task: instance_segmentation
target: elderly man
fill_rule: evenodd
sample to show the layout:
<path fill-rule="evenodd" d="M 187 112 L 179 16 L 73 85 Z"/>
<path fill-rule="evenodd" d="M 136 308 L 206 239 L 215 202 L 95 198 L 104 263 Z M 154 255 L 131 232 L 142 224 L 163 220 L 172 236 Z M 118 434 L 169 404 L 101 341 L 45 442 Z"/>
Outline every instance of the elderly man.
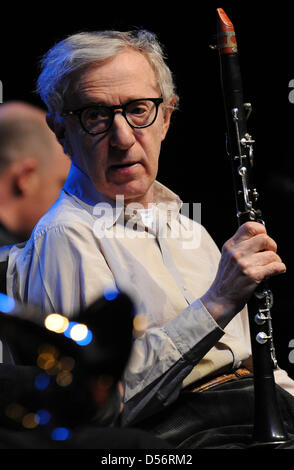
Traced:
<path fill-rule="evenodd" d="M 146 427 L 176 445 L 183 445 L 188 437 L 209 427 L 229 426 L 240 413 L 240 426 L 250 423 L 252 406 L 252 379 L 250 375 L 250 348 L 245 304 L 262 278 L 286 272 L 286 268 L 276 252 L 277 246 L 260 223 L 246 223 L 225 244 L 221 255 L 206 230 L 194 221 L 187 227 L 187 218 L 180 212 L 181 202 L 174 193 L 156 181 L 161 144 L 165 138 L 178 100 L 170 71 L 164 61 L 161 47 L 153 34 L 145 31 L 123 32 L 106 31 L 76 34 L 55 45 L 44 58 L 37 88 L 49 111 L 47 121 L 73 163 L 59 200 L 38 224 L 25 247 L 16 247 L 11 251 L 8 278 L 8 293 L 21 301 L 37 303 L 47 312 L 57 311 L 70 316 L 102 294 L 105 289 L 116 288 L 130 292 L 136 302 L 138 318 L 145 318 L 145 324 L 138 327 L 131 358 L 125 374 L 125 404 L 123 424 L 141 426 L 142 420 L 151 417 Z M 206 392 L 189 394 L 188 411 L 177 414 L 176 407 L 188 387 L 238 369 L 243 379 L 237 380 L 239 401 L 225 394 L 226 411 L 220 412 L 215 401 L 203 403 Z M 292 402 L 293 383 L 284 371 L 277 370 L 277 379 L 285 390 L 279 389 L 283 399 Z M 214 417 L 214 426 L 205 422 L 205 416 Z M 167 414 L 157 419 L 156 414 L 167 407 Z M 175 418 L 168 422 L 169 410 Z"/>

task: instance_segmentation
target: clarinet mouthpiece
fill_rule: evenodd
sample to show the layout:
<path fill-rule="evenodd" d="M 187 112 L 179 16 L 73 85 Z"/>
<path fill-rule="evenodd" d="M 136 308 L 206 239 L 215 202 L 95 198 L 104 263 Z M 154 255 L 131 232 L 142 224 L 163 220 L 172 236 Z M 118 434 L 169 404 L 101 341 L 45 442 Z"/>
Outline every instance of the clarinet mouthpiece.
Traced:
<path fill-rule="evenodd" d="M 228 54 L 237 53 L 238 50 L 237 45 L 236 37 L 234 27 L 232 23 L 222 8 L 217 8 L 218 20 L 218 48 L 221 54 Z"/>

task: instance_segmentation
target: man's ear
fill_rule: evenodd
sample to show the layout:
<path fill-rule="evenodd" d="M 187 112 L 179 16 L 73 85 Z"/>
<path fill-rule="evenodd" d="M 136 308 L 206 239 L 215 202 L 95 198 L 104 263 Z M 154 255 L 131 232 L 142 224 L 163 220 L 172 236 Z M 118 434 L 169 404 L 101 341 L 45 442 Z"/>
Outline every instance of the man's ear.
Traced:
<path fill-rule="evenodd" d="M 61 120 L 57 120 L 55 115 L 52 113 L 47 113 L 46 116 L 46 120 L 47 124 L 52 131 L 53 131 L 56 136 L 58 141 L 61 143 L 60 141 L 63 139 L 64 139 L 65 133 L 65 129 L 63 123 L 62 124 Z"/>
<path fill-rule="evenodd" d="M 62 146 L 65 154 L 66 154 L 70 156 L 72 155 L 71 151 L 71 147 L 66 136 L 66 130 L 62 119 L 60 118 L 58 119 L 54 113 L 47 113 L 46 118 L 46 122 L 49 127 L 54 133 L 58 141 Z"/>
<path fill-rule="evenodd" d="M 170 124 L 171 116 L 175 108 L 175 99 L 172 99 L 170 103 L 164 110 L 163 120 L 162 135 L 162 141 L 164 140 L 168 131 Z"/>
<path fill-rule="evenodd" d="M 13 190 L 16 195 L 20 195 L 24 196 L 32 193 L 36 193 L 39 187 L 39 162 L 35 158 L 27 157 L 18 162 L 12 169 L 13 186 Z"/>

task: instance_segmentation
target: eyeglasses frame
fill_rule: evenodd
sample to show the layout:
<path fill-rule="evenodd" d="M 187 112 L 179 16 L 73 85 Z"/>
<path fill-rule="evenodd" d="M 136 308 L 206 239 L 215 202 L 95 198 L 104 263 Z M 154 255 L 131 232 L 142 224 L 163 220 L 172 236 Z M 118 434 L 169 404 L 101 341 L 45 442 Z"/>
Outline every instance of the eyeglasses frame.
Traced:
<path fill-rule="evenodd" d="M 124 104 L 120 105 L 109 105 L 111 106 L 106 105 L 94 104 L 82 107 L 75 110 L 64 111 L 61 116 L 77 115 L 79 119 L 81 126 L 85 132 L 91 135 L 97 135 L 102 134 L 109 131 L 113 123 L 115 115 L 115 110 L 122 110 L 121 114 L 122 114 L 131 128 L 138 129 L 146 128 L 152 125 L 155 121 L 157 117 L 159 105 L 163 102 L 163 97 L 157 98 L 143 98 L 132 100 Z M 151 123 L 143 126 L 136 126 L 130 123 L 127 118 L 126 111 L 127 106 L 133 103 L 139 101 L 152 101 L 156 106 L 156 110 L 154 118 Z M 112 111 L 112 118 L 109 125 L 105 130 L 97 132 L 91 132 L 86 129 L 83 123 L 82 118 L 82 113 L 87 109 L 96 108 L 100 108 L 98 107 L 106 108 Z"/>

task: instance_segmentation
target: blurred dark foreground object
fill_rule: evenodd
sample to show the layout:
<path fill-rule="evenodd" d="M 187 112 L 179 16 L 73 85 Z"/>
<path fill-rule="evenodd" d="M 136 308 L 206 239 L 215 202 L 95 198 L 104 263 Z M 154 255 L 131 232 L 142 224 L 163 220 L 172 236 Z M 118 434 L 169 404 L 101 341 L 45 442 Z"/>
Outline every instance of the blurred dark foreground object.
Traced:
<path fill-rule="evenodd" d="M 117 292 L 109 292 L 106 296 L 98 299 L 88 308 L 69 320 L 65 317 L 56 313 L 44 316 L 36 307 L 20 305 L 8 296 L 0 294 L 0 328 L 2 341 L 8 345 L 14 364 L 0 364 L 0 448 L 90 448 L 94 449 L 111 448 L 115 449 L 126 448 L 170 448 L 168 444 L 141 431 L 119 429 L 119 418 L 122 401 L 119 385 L 131 351 L 133 336 L 134 304 L 126 294 Z"/>

